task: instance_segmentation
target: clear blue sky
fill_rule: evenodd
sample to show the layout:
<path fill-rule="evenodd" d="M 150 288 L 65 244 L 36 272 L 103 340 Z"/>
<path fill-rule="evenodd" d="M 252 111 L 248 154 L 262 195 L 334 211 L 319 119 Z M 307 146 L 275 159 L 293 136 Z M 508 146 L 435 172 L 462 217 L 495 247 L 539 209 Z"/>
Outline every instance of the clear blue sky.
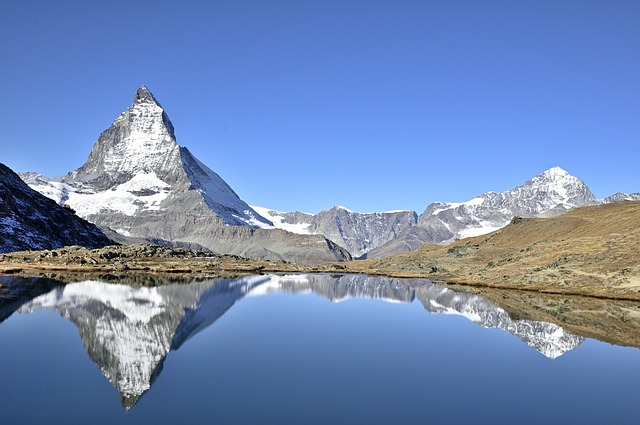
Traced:
<path fill-rule="evenodd" d="M 432 201 L 464 201 L 489 190 L 504 191 L 557 164 L 585 181 L 598 197 L 640 190 L 640 1 L 346 1 L 111 1 L 107 2 L 2 0 L 0 18 L 0 161 L 17 171 L 36 171 L 49 176 L 62 175 L 82 165 L 98 136 L 132 101 L 136 89 L 144 83 L 157 97 L 175 124 L 177 141 L 223 177 L 246 202 L 278 209 L 316 212 L 338 204 L 361 212 L 411 208 L 421 212 Z"/>

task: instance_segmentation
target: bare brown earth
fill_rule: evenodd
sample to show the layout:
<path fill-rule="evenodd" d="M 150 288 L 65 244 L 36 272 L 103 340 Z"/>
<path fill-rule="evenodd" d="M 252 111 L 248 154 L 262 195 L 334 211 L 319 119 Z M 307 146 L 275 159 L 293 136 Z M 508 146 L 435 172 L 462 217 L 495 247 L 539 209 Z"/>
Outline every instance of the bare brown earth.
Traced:
<path fill-rule="evenodd" d="M 514 289 L 550 293 L 583 295 L 616 299 L 640 300 L 640 202 L 622 202 L 576 209 L 558 217 L 539 219 L 514 218 L 507 227 L 486 235 L 461 240 L 447 246 L 425 245 L 415 251 L 382 259 L 345 263 L 345 272 L 381 274 L 397 277 L 424 277 L 444 280 L 449 283 L 492 288 Z"/>
<path fill-rule="evenodd" d="M 78 275 L 133 272 L 159 274 L 174 273 L 230 275 L 278 272 L 334 272 L 374 274 L 395 277 L 421 277 L 444 280 L 448 283 L 487 288 L 513 289 L 553 294 L 576 295 L 615 299 L 640 300 L 640 202 L 621 202 L 577 209 L 558 217 L 541 219 L 528 219 L 516 218 L 505 228 L 483 236 L 461 240 L 447 246 L 426 245 L 415 251 L 378 260 L 369 260 L 309 266 L 280 262 L 246 260 L 237 256 L 221 255 L 182 249 L 171 249 L 148 245 L 113 246 L 93 250 L 77 247 L 69 247 L 48 251 L 29 251 L 0 254 L 0 274 L 43 275 L 50 277 L 72 273 Z"/>

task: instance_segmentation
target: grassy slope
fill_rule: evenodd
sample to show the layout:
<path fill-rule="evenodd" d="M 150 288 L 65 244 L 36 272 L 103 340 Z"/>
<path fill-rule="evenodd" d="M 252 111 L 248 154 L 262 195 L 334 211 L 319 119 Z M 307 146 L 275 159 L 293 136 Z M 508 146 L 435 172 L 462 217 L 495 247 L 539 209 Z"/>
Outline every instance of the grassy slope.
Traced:
<path fill-rule="evenodd" d="M 447 246 L 426 245 L 415 251 L 383 259 L 348 263 L 345 270 L 355 272 L 368 272 L 398 276 L 423 276 L 466 284 L 553 292 L 640 299 L 640 202 L 623 202 L 576 209 L 558 217 L 542 219 L 519 219 L 504 228 L 490 234 L 461 240 Z"/>

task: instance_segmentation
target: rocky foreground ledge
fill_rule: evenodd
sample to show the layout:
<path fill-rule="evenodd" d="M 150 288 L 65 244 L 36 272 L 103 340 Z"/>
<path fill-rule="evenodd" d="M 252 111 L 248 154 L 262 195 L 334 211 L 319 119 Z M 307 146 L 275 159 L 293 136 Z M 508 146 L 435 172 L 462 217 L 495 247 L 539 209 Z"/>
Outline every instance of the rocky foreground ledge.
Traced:
<path fill-rule="evenodd" d="M 31 251 L 24 251 L 0 254 L 0 274 L 16 274 L 28 276 L 46 276 L 51 277 L 52 273 L 69 274 L 139 273 L 170 274 L 187 274 L 202 275 L 206 274 L 227 275 L 235 275 L 247 273 L 309 271 L 309 267 L 284 262 L 258 261 L 250 260 L 234 255 L 222 255 L 189 249 L 171 248 L 146 244 L 136 244 L 134 245 L 113 245 L 98 249 L 89 249 L 77 246 L 66 247 L 53 250 Z"/>

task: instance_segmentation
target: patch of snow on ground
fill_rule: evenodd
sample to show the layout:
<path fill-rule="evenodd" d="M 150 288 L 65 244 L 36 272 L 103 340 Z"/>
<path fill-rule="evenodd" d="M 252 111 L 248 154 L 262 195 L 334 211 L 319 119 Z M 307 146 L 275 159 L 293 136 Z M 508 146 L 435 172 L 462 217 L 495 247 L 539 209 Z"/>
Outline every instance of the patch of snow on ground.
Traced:
<path fill-rule="evenodd" d="M 461 239 L 478 236 L 486 234 L 498 230 L 505 226 L 497 226 L 490 224 L 480 222 L 481 226 L 479 227 L 465 229 L 458 233 L 458 238 Z"/>

